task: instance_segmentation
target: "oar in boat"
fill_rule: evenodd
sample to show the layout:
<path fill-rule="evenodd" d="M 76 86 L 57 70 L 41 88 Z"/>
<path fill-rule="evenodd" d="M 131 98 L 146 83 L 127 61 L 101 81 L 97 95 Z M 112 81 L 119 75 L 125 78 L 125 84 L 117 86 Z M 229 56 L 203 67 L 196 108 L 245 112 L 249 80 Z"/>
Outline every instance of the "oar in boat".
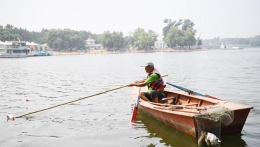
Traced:
<path fill-rule="evenodd" d="M 184 91 L 189 93 L 190 94 L 191 94 L 199 96 L 207 97 L 215 99 L 216 99 L 220 100 L 218 98 L 211 96 L 207 94 L 201 94 L 199 93 L 188 89 L 174 84 L 167 82 L 167 84 L 177 88 Z"/>
<path fill-rule="evenodd" d="M 137 96 L 133 109 L 132 113 L 131 122 L 132 123 L 136 121 L 137 112 L 138 110 L 139 96 L 141 88 L 140 86 L 139 90 L 139 94 Z"/>

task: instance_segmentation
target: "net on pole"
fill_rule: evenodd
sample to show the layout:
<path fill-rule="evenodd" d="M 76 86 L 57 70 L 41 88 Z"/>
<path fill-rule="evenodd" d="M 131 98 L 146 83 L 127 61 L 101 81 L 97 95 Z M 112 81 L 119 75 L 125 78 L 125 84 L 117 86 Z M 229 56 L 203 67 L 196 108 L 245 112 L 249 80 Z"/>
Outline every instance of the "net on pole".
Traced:
<path fill-rule="evenodd" d="M 209 107 L 205 107 L 207 108 L 198 112 L 200 113 L 194 116 L 197 127 L 198 139 L 198 144 L 201 145 L 209 145 L 205 139 L 206 139 L 207 133 L 211 133 L 215 135 L 219 140 L 221 136 L 221 126 L 222 124 L 226 126 L 230 124 L 233 121 L 234 117 L 234 111 L 229 109 L 225 107 L 219 106 L 213 106 Z M 216 142 L 211 142 L 210 146 L 211 145 L 215 145 L 218 143 Z"/>

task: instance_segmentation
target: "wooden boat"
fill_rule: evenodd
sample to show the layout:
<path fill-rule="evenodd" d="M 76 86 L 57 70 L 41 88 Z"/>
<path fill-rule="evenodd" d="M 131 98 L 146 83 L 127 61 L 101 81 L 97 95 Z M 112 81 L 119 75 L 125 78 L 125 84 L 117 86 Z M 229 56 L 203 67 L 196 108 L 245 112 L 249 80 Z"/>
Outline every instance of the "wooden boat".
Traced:
<path fill-rule="evenodd" d="M 202 109 L 212 107 L 224 107 L 229 109 L 233 111 L 234 117 L 232 122 L 226 126 L 222 123 L 220 127 L 221 131 L 221 134 L 228 134 L 241 132 L 251 109 L 253 109 L 253 107 L 247 105 L 230 102 L 218 99 L 213 97 L 208 97 L 195 95 L 191 95 L 184 91 L 168 89 L 165 89 L 165 94 L 163 100 L 158 103 L 153 103 L 141 100 L 138 105 L 138 109 L 164 123 L 186 133 L 195 137 L 200 137 L 197 125 L 195 118 L 199 114 L 199 110 Z M 140 87 L 133 87 L 131 96 L 135 101 L 139 93 Z M 140 91 L 145 92 L 147 91 L 147 87 L 142 87 Z M 182 108 L 180 109 L 174 109 L 176 108 Z"/>

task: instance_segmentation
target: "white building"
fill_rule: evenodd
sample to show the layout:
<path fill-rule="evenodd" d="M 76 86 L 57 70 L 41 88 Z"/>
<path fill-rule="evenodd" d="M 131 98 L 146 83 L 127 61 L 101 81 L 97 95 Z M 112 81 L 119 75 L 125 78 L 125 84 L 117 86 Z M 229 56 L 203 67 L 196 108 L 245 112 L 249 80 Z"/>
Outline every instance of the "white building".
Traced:
<path fill-rule="evenodd" d="M 91 35 L 90 35 L 88 39 L 86 41 L 86 47 L 90 49 L 101 49 L 102 47 L 102 45 L 100 44 L 95 44 L 95 40 L 93 39 Z"/>
<path fill-rule="evenodd" d="M 156 41 L 154 47 L 155 45 L 155 49 L 166 49 L 167 48 L 167 44 L 162 40 L 158 40 L 160 41 Z"/>

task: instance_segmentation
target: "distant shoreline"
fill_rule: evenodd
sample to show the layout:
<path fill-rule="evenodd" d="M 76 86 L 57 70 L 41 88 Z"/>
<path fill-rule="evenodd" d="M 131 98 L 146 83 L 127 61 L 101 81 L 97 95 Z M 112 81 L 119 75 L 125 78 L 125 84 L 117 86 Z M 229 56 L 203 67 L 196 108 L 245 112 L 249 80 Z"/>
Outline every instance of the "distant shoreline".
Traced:
<path fill-rule="evenodd" d="M 141 50 L 142 51 L 136 50 L 130 50 L 122 52 L 123 51 L 114 52 L 110 52 L 104 49 L 101 49 L 97 50 L 90 50 L 87 52 L 64 52 L 50 51 L 54 54 L 53 55 L 57 56 L 70 55 L 80 55 L 97 54 L 115 54 L 132 53 L 148 53 L 165 52 L 186 52 L 201 51 L 205 51 L 218 50 L 220 49 L 172 49 L 158 50 L 154 50 L 150 52 L 148 52 Z"/>

